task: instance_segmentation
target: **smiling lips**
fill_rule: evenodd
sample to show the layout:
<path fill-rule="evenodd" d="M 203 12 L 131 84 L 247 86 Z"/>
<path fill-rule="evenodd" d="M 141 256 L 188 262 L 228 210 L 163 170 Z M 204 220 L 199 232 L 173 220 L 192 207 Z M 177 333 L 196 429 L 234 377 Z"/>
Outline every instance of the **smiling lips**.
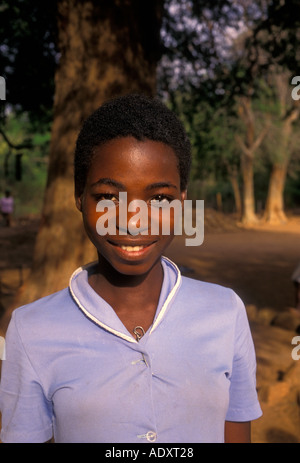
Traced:
<path fill-rule="evenodd" d="M 148 248 L 156 242 L 154 241 L 153 241 L 149 243 L 141 244 L 133 243 L 129 245 L 130 244 L 123 244 L 110 241 L 108 242 L 125 253 L 136 254 L 140 254 L 144 252 Z"/>
<path fill-rule="evenodd" d="M 126 246 L 122 245 L 120 246 L 122 250 L 125 250 L 129 252 L 134 252 L 141 251 L 146 246 Z"/>

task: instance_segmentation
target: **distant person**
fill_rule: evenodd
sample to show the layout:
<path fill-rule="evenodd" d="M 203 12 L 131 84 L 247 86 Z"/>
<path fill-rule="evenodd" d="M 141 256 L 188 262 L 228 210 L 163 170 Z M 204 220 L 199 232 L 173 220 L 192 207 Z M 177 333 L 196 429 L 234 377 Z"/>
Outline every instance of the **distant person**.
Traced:
<path fill-rule="evenodd" d="M 5 190 L 5 196 L 0 199 L 0 207 L 1 213 L 4 219 L 6 227 L 10 227 L 11 225 L 12 216 L 14 208 L 14 200 L 9 190 Z"/>

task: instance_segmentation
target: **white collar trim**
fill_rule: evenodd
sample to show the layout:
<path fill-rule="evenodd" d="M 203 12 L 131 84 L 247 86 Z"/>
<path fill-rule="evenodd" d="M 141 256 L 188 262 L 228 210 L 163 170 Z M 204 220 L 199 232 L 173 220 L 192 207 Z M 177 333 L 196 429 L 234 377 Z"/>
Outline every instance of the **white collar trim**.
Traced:
<path fill-rule="evenodd" d="M 87 317 L 99 326 L 119 337 L 120 337 L 132 343 L 138 343 L 132 336 L 127 335 L 108 326 L 102 322 L 94 316 L 84 307 L 76 296 L 72 288 L 72 280 L 81 272 L 86 269 L 94 263 L 79 267 L 79 268 L 74 271 L 70 278 L 69 283 L 69 289 L 74 300 L 78 306 Z M 179 269 L 176 264 L 166 257 L 161 258 L 166 261 L 173 266 L 177 274 L 177 278 L 175 283 L 172 289 L 164 303 L 161 309 L 150 330 L 150 334 L 155 330 L 161 321 L 169 305 L 176 293 L 181 284 L 181 274 Z"/>

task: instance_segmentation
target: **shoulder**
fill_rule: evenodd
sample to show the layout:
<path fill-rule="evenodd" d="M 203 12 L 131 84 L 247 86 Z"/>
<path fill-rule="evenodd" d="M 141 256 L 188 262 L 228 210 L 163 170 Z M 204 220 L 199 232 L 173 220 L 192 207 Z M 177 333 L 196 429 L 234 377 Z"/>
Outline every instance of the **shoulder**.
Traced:
<path fill-rule="evenodd" d="M 36 332 L 41 332 L 48 329 L 49 330 L 59 323 L 65 326 L 65 323 L 69 317 L 73 307 L 74 307 L 74 303 L 70 295 L 68 287 L 67 288 L 45 297 L 39 299 L 33 302 L 15 309 L 12 313 L 12 323 L 14 323 L 18 331 L 28 333 L 32 336 Z"/>
<path fill-rule="evenodd" d="M 232 289 L 218 284 L 206 282 L 182 276 L 181 292 L 185 294 L 190 300 L 198 300 L 199 302 L 199 297 L 208 301 L 215 301 L 220 299 L 231 302 L 236 302 L 237 298 L 240 299 L 237 295 Z"/>
<path fill-rule="evenodd" d="M 195 326 L 201 325 L 207 327 L 208 334 L 213 330 L 216 337 L 220 340 L 224 334 L 226 340 L 225 344 L 236 343 L 237 349 L 245 339 L 245 344 L 249 345 L 252 343 L 249 323 L 245 305 L 241 299 L 234 290 L 221 285 L 195 280 L 190 278 L 182 277 L 182 283 L 179 293 L 178 306 L 180 313 L 188 313 L 188 317 Z"/>
<path fill-rule="evenodd" d="M 235 319 L 240 317 L 245 318 L 246 314 L 246 310 L 243 302 L 233 289 L 217 284 L 202 281 L 186 277 L 183 276 L 181 285 L 178 294 L 178 299 L 180 304 L 188 305 L 189 310 L 201 311 L 212 314 L 210 315 L 227 316 Z"/>
<path fill-rule="evenodd" d="M 42 311 L 44 313 L 55 308 L 59 305 L 68 302 L 70 297 L 68 288 L 65 288 L 57 292 L 41 298 L 36 300 L 32 302 L 17 308 L 13 311 L 14 315 L 20 318 L 25 317 L 31 316 L 31 314 L 38 315 Z"/>
<path fill-rule="evenodd" d="M 187 277 L 186 276 L 182 276 L 180 271 L 176 264 L 169 259 L 165 257 L 163 259 L 164 268 L 169 272 L 173 272 L 176 276 L 176 284 L 178 283 L 179 290 L 177 293 L 177 297 L 183 298 L 191 303 L 195 302 L 197 304 L 201 301 L 209 302 L 210 301 L 215 302 L 219 300 L 224 300 L 235 303 L 238 297 L 235 292 L 231 289 L 221 285 Z"/>

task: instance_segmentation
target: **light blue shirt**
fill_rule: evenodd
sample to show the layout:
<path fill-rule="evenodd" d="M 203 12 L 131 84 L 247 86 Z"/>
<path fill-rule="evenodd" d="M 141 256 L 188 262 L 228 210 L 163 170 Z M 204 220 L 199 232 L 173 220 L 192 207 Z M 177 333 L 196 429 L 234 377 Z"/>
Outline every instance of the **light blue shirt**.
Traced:
<path fill-rule="evenodd" d="M 14 311 L 6 336 L 6 359 L 3 363 L 0 393 L 0 406 L 2 414 L 2 427 L 1 438 L 3 442 L 45 442 L 54 436 L 56 442 L 140 443 L 144 442 L 171 443 L 224 442 L 224 421 L 250 421 L 261 416 L 255 385 L 256 360 L 252 339 L 244 306 L 238 296 L 231 290 L 220 286 L 182 277 L 176 265 L 163 257 L 164 278 L 159 303 L 153 324 L 139 342 L 129 333 L 112 308 L 88 284 L 88 272 L 92 270 L 91 266 L 78 269 L 72 276 L 68 288 Z"/>

